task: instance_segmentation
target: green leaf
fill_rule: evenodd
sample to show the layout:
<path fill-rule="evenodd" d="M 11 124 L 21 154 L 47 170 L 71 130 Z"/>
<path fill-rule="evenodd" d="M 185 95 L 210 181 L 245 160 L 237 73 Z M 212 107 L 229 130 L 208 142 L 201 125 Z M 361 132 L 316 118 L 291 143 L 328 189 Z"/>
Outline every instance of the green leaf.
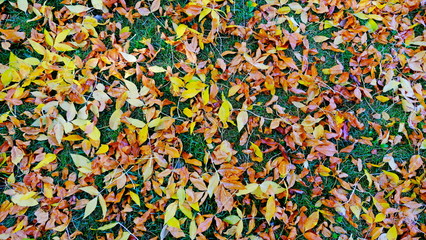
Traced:
<path fill-rule="evenodd" d="M 117 222 L 113 222 L 108 224 L 107 224 L 97 229 L 91 229 L 94 230 L 99 230 L 101 231 L 108 230 L 114 227 L 119 223 Z"/>
<path fill-rule="evenodd" d="M 236 224 L 239 220 L 240 222 L 241 218 L 235 215 L 232 215 L 225 217 L 223 220 L 228 223 L 234 225 L 232 224 Z"/>
<path fill-rule="evenodd" d="M 365 26 L 369 29 L 370 32 L 374 32 L 378 30 L 378 26 L 376 22 L 372 19 L 369 19 Z"/>

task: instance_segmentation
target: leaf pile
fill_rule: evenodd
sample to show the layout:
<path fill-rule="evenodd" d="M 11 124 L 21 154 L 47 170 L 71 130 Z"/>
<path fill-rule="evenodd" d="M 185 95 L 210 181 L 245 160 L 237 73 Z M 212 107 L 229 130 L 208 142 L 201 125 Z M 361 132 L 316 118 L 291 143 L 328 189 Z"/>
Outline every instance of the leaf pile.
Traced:
<path fill-rule="evenodd" d="M 200 0 L 180 1 L 66 0 L 60 1 L 0 1 L 1 82 L 0 87 L 0 239 L 159 239 L 172 238 L 207 239 L 340 239 L 400 239 L 425 238 L 426 175 L 425 171 L 426 127 L 426 23 L 425 10 L 420 0 L 371 1 L 367 0 L 270 0 L 260 1 Z"/>

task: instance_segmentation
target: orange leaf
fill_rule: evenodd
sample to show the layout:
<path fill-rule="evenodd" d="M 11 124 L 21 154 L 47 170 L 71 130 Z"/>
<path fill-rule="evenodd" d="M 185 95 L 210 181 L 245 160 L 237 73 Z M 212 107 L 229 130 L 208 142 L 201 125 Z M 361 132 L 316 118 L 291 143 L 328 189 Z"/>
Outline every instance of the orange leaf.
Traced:
<path fill-rule="evenodd" d="M 317 225 L 319 218 L 319 212 L 317 211 L 313 213 L 312 213 L 307 219 L 304 225 L 304 230 L 305 232 L 311 229 Z"/>
<path fill-rule="evenodd" d="M 311 232 L 306 232 L 308 233 L 304 233 L 303 235 L 306 239 L 311 240 L 322 240 L 322 238 L 316 234 Z"/>
<path fill-rule="evenodd" d="M 205 232 L 210 226 L 212 222 L 213 218 L 211 217 L 208 218 L 204 220 L 204 221 L 200 223 L 197 229 L 197 234 L 200 233 Z"/>
<path fill-rule="evenodd" d="M 418 169 L 423 165 L 423 162 L 420 155 L 415 155 L 411 157 L 409 167 L 409 173 L 412 173 Z"/>

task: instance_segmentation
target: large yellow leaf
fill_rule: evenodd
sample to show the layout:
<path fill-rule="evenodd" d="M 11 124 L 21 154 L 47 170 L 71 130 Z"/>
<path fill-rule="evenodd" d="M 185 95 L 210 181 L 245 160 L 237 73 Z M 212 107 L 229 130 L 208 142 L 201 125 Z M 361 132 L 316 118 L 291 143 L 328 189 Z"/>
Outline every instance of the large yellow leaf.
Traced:
<path fill-rule="evenodd" d="M 103 220 L 106 216 L 107 211 L 106 202 L 103 196 L 100 193 L 99 198 L 99 204 L 100 204 L 103 216 Z"/>
<path fill-rule="evenodd" d="M 78 14 L 89 10 L 91 8 L 81 5 L 65 5 L 65 6 L 70 12 L 74 14 Z"/>
<path fill-rule="evenodd" d="M 214 192 L 218 185 L 220 180 L 219 175 L 216 171 L 211 178 L 210 177 L 209 184 L 207 190 L 208 195 L 211 197 L 212 197 Z"/>
<path fill-rule="evenodd" d="M 114 111 L 110 118 L 109 122 L 109 126 L 111 129 L 112 130 L 117 130 L 121 122 L 120 121 L 122 114 L 123 116 L 123 111 L 122 113 L 121 109 L 118 109 Z"/>
<path fill-rule="evenodd" d="M 268 223 L 270 223 L 271 219 L 274 217 L 276 210 L 275 198 L 274 196 L 270 196 L 268 199 L 266 206 L 266 209 L 265 218 Z"/>
<path fill-rule="evenodd" d="M 164 216 L 164 222 L 167 223 L 175 216 L 178 206 L 178 201 L 176 201 L 172 203 L 167 206 Z"/>
<path fill-rule="evenodd" d="M 307 219 L 304 225 L 304 231 L 307 231 L 311 229 L 317 225 L 319 218 L 319 212 L 317 211 L 313 213 L 312 213 Z"/>
<path fill-rule="evenodd" d="M 191 220 L 189 230 L 189 235 L 191 239 L 192 240 L 196 238 L 197 230 L 197 226 L 195 220 Z"/>
<path fill-rule="evenodd" d="M 74 163 L 80 172 L 88 174 L 87 173 L 92 173 L 91 167 L 91 163 L 88 159 L 83 156 L 76 154 L 71 154 L 72 159 Z"/>
<path fill-rule="evenodd" d="M 41 55 L 45 55 L 46 49 L 40 44 L 30 39 L 28 40 L 30 44 L 35 51 Z"/>
<path fill-rule="evenodd" d="M 250 148 L 254 151 L 254 153 L 257 158 L 254 158 L 253 160 L 261 162 L 263 159 L 263 153 L 259 147 L 260 146 L 255 145 L 257 144 L 252 143 L 251 144 Z"/>
<path fill-rule="evenodd" d="M 19 9 L 25 12 L 27 11 L 28 7 L 28 1 L 26 0 L 18 0 L 17 3 Z"/>
<path fill-rule="evenodd" d="M 174 217 L 173 217 L 167 222 L 167 226 L 168 224 L 169 226 L 174 227 L 180 229 L 180 224 L 179 220 Z"/>
<path fill-rule="evenodd" d="M 101 0 L 91 0 L 92 5 L 95 9 L 102 10 L 103 8 L 103 1 Z"/>
<path fill-rule="evenodd" d="M 120 52 L 120 53 L 127 62 L 136 62 L 137 60 L 137 58 L 133 55 L 123 52 Z"/>
<path fill-rule="evenodd" d="M 82 218 L 85 218 L 91 214 L 95 209 L 97 205 L 97 203 L 98 197 L 95 197 L 95 198 L 89 201 L 86 206 L 85 209 L 84 217 Z"/>
<path fill-rule="evenodd" d="M 247 185 L 246 184 L 245 189 L 239 190 L 237 194 L 235 195 L 238 196 L 244 195 L 254 192 L 259 186 L 259 184 L 255 183 L 251 183 Z"/>
<path fill-rule="evenodd" d="M 34 170 L 41 168 L 45 166 L 54 161 L 57 157 L 55 154 L 49 153 L 47 154 L 46 154 L 45 158 L 36 165 L 33 169 Z"/>
<path fill-rule="evenodd" d="M 152 72 L 157 73 L 165 72 L 167 70 L 162 67 L 156 66 L 150 66 L 152 67 L 148 67 L 148 70 Z"/>
<path fill-rule="evenodd" d="M 383 170 L 383 171 L 391 180 L 393 182 L 396 184 L 398 184 L 400 180 L 397 174 Z"/>
<path fill-rule="evenodd" d="M 230 102 L 222 95 L 222 99 L 223 101 L 220 108 L 218 113 L 219 117 L 222 122 L 222 123 L 226 124 L 226 122 L 230 120 L 229 118 L 231 114 L 232 108 L 232 106 Z"/>
<path fill-rule="evenodd" d="M 37 193 L 32 191 L 24 194 L 17 194 L 13 195 L 11 199 L 13 203 L 23 207 L 29 207 L 38 205 L 38 203 L 36 199 L 34 199 Z"/>
<path fill-rule="evenodd" d="M 188 26 L 184 24 L 180 24 L 176 29 L 176 32 L 177 38 L 180 38 L 185 32 L 188 27 Z"/>
<path fill-rule="evenodd" d="M 91 194 L 89 195 L 95 196 L 100 194 L 98 190 L 95 187 L 91 186 L 88 186 L 79 188 L 81 190 L 85 192 Z"/>
<path fill-rule="evenodd" d="M 64 43 L 55 43 L 54 48 L 58 51 L 72 51 L 75 49 L 70 46 Z"/>
<path fill-rule="evenodd" d="M 129 194 L 131 198 L 136 204 L 140 206 L 140 199 L 138 194 L 131 191 L 130 190 Z"/>
<path fill-rule="evenodd" d="M 242 111 L 238 114 L 237 119 L 237 123 L 238 131 L 241 131 L 247 123 L 248 121 L 248 115 L 247 111 Z"/>
<path fill-rule="evenodd" d="M 67 29 L 63 31 L 59 33 L 58 33 L 55 39 L 55 45 L 59 43 L 62 43 L 69 34 L 70 33 L 70 29 Z"/>
<path fill-rule="evenodd" d="M 398 234 L 397 230 L 395 226 L 392 226 L 388 231 L 386 234 L 386 236 L 387 240 L 396 240 L 398 236 Z"/>
<path fill-rule="evenodd" d="M 113 222 L 111 223 L 110 223 L 96 229 L 92 229 L 94 230 L 98 230 L 103 231 L 108 230 L 114 227 L 119 223 L 117 222 Z"/>

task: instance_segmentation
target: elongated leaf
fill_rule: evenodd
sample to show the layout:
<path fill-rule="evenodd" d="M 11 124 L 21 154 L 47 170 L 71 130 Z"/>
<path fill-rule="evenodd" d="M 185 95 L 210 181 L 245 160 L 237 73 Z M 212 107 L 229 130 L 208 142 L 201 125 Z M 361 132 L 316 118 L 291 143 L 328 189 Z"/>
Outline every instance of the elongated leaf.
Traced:
<path fill-rule="evenodd" d="M 94 198 L 88 202 L 85 208 L 84 217 L 82 218 L 85 218 L 91 214 L 95 209 L 97 205 L 98 197 L 96 197 Z"/>

